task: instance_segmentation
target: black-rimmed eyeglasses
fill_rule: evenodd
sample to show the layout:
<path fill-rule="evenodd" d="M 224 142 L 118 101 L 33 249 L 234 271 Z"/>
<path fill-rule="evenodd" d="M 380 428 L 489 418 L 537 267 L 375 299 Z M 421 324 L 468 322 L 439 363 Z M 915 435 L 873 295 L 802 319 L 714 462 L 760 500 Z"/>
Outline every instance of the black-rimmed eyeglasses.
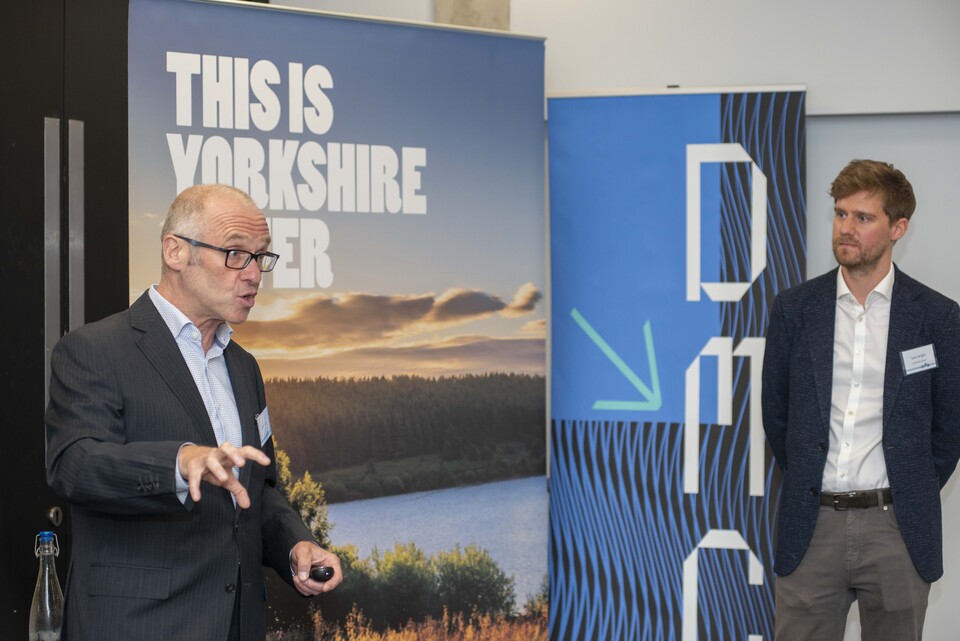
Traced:
<path fill-rule="evenodd" d="M 254 253 L 239 249 L 229 249 L 216 246 L 176 234 L 172 234 L 176 237 L 187 242 L 192 246 L 206 248 L 219 251 L 225 253 L 225 266 L 230 269 L 241 270 L 246 268 L 252 260 L 255 260 L 258 267 L 261 272 L 270 272 L 275 266 L 279 258 L 278 254 L 267 252 Z"/>

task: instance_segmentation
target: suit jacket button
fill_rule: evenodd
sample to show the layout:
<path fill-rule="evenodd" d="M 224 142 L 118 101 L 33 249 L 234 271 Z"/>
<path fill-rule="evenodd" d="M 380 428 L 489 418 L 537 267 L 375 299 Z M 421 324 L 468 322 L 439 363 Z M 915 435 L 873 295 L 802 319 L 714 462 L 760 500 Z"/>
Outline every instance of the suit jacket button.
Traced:
<path fill-rule="evenodd" d="M 824 442 L 819 442 L 817 448 L 818 446 L 818 450 L 822 452 L 825 451 L 826 447 Z"/>
<path fill-rule="evenodd" d="M 816 489 L 817 488 L 810 488 L 809 492 L 811 496 L 816 496 L 818 493 Z"/>
<path fill-rule="evenodd" d="M 235 584 L 231 583 L 225 586 L 225 592 L 227 593 L 231 593 L 235 592 L 236 588 Z"/>

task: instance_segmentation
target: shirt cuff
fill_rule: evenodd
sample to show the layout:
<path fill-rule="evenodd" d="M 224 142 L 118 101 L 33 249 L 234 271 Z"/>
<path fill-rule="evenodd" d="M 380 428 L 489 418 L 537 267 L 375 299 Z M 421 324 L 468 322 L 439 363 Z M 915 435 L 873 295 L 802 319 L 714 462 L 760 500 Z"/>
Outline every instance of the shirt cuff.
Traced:
<path fill-rule="evenodd" d="M 175 488 L 179 501 L 183 504 L 185 504 L 189 493 L 189 483 L 181 475 L 179 471 L 179 458 L 180 452 L 185 445 L 193 445 L 194 443 L 187 442 L 182 444 L 178 450 L 175 462 L 174 474 L 175 478 Z"/>

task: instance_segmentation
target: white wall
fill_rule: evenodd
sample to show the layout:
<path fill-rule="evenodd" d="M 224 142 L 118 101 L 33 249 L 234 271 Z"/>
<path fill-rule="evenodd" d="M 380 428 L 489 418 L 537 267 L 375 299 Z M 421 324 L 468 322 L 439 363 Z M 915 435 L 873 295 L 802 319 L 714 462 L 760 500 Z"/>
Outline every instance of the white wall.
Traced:
<path fill-rule="evenodd" d="M 809 91 L 808 114 L 924 112 L 960 110 L 960 37 L 960 3 L 955 0 L 841 0 L 770 1 L 766 0 L 577 0 L 511 0 L 511 30 L 546 37 L 546 94 L 631 88 L 654 88 L 674 84 L 696 86 L 776 84 L 807 84 Z"/>
<path fill-rule="evenodd" d="M 434 18 L 433 0 L 271 0 L 271 5 L 280 5 L 311 10 L 359 15 L 398 20 L 405 20 L 421 22 L 432 22 Z"/>
<path fill-rule="evenodd" d="M 864 157 L 894 162 L 914 184 L 919 206 L 907 235 L 896 247 L 895 260 L 908 273 L 956 300 L 960 300 L 960 176 L 960 36 L 960 3 L 956 0 L 816 0 L 776 2 L 761 0 L 511 0 L 511 29 L 515 32 L 546 37 L 546 94 L 600 92 L 654 88 L 668 85 L 703 86 L 806 84 L 807 90 L 807 124 L 808 277 L 834 267 L 830 245 L 832 202 L 825 193 L 834 176 L 851 158 Z M 960 579 L 960 483 L 955 476 L 944 491 L 945 578 L 933 585 L 924 636 L 935 641 L 958 638 Z M 304 8 L 419 21 L 433 20 L 433 0 L 276 0 L 280 3 Z M 856 611 L 848 624 L 847 641 L 860 638 Z"/>

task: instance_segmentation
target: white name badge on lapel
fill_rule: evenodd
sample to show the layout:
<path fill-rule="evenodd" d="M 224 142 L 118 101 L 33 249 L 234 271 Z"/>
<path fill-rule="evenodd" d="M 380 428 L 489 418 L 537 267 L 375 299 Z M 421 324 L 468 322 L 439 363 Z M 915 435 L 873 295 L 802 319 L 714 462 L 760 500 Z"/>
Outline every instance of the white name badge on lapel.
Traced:
<path fill-rule="evenodd" d="M 266 406 L 260 413 L 256 415 L 256 419 L 261 446 L 265 445 L 265 444 L 272 435 L 268 409 Z"/>
<path fill-rule="evenodd" d="M 927 369 L 936 368 L 937 364 L 933 343 L 924 346 L 904 351 L 900 353 L 905 375 L 913 374 Z"/>

